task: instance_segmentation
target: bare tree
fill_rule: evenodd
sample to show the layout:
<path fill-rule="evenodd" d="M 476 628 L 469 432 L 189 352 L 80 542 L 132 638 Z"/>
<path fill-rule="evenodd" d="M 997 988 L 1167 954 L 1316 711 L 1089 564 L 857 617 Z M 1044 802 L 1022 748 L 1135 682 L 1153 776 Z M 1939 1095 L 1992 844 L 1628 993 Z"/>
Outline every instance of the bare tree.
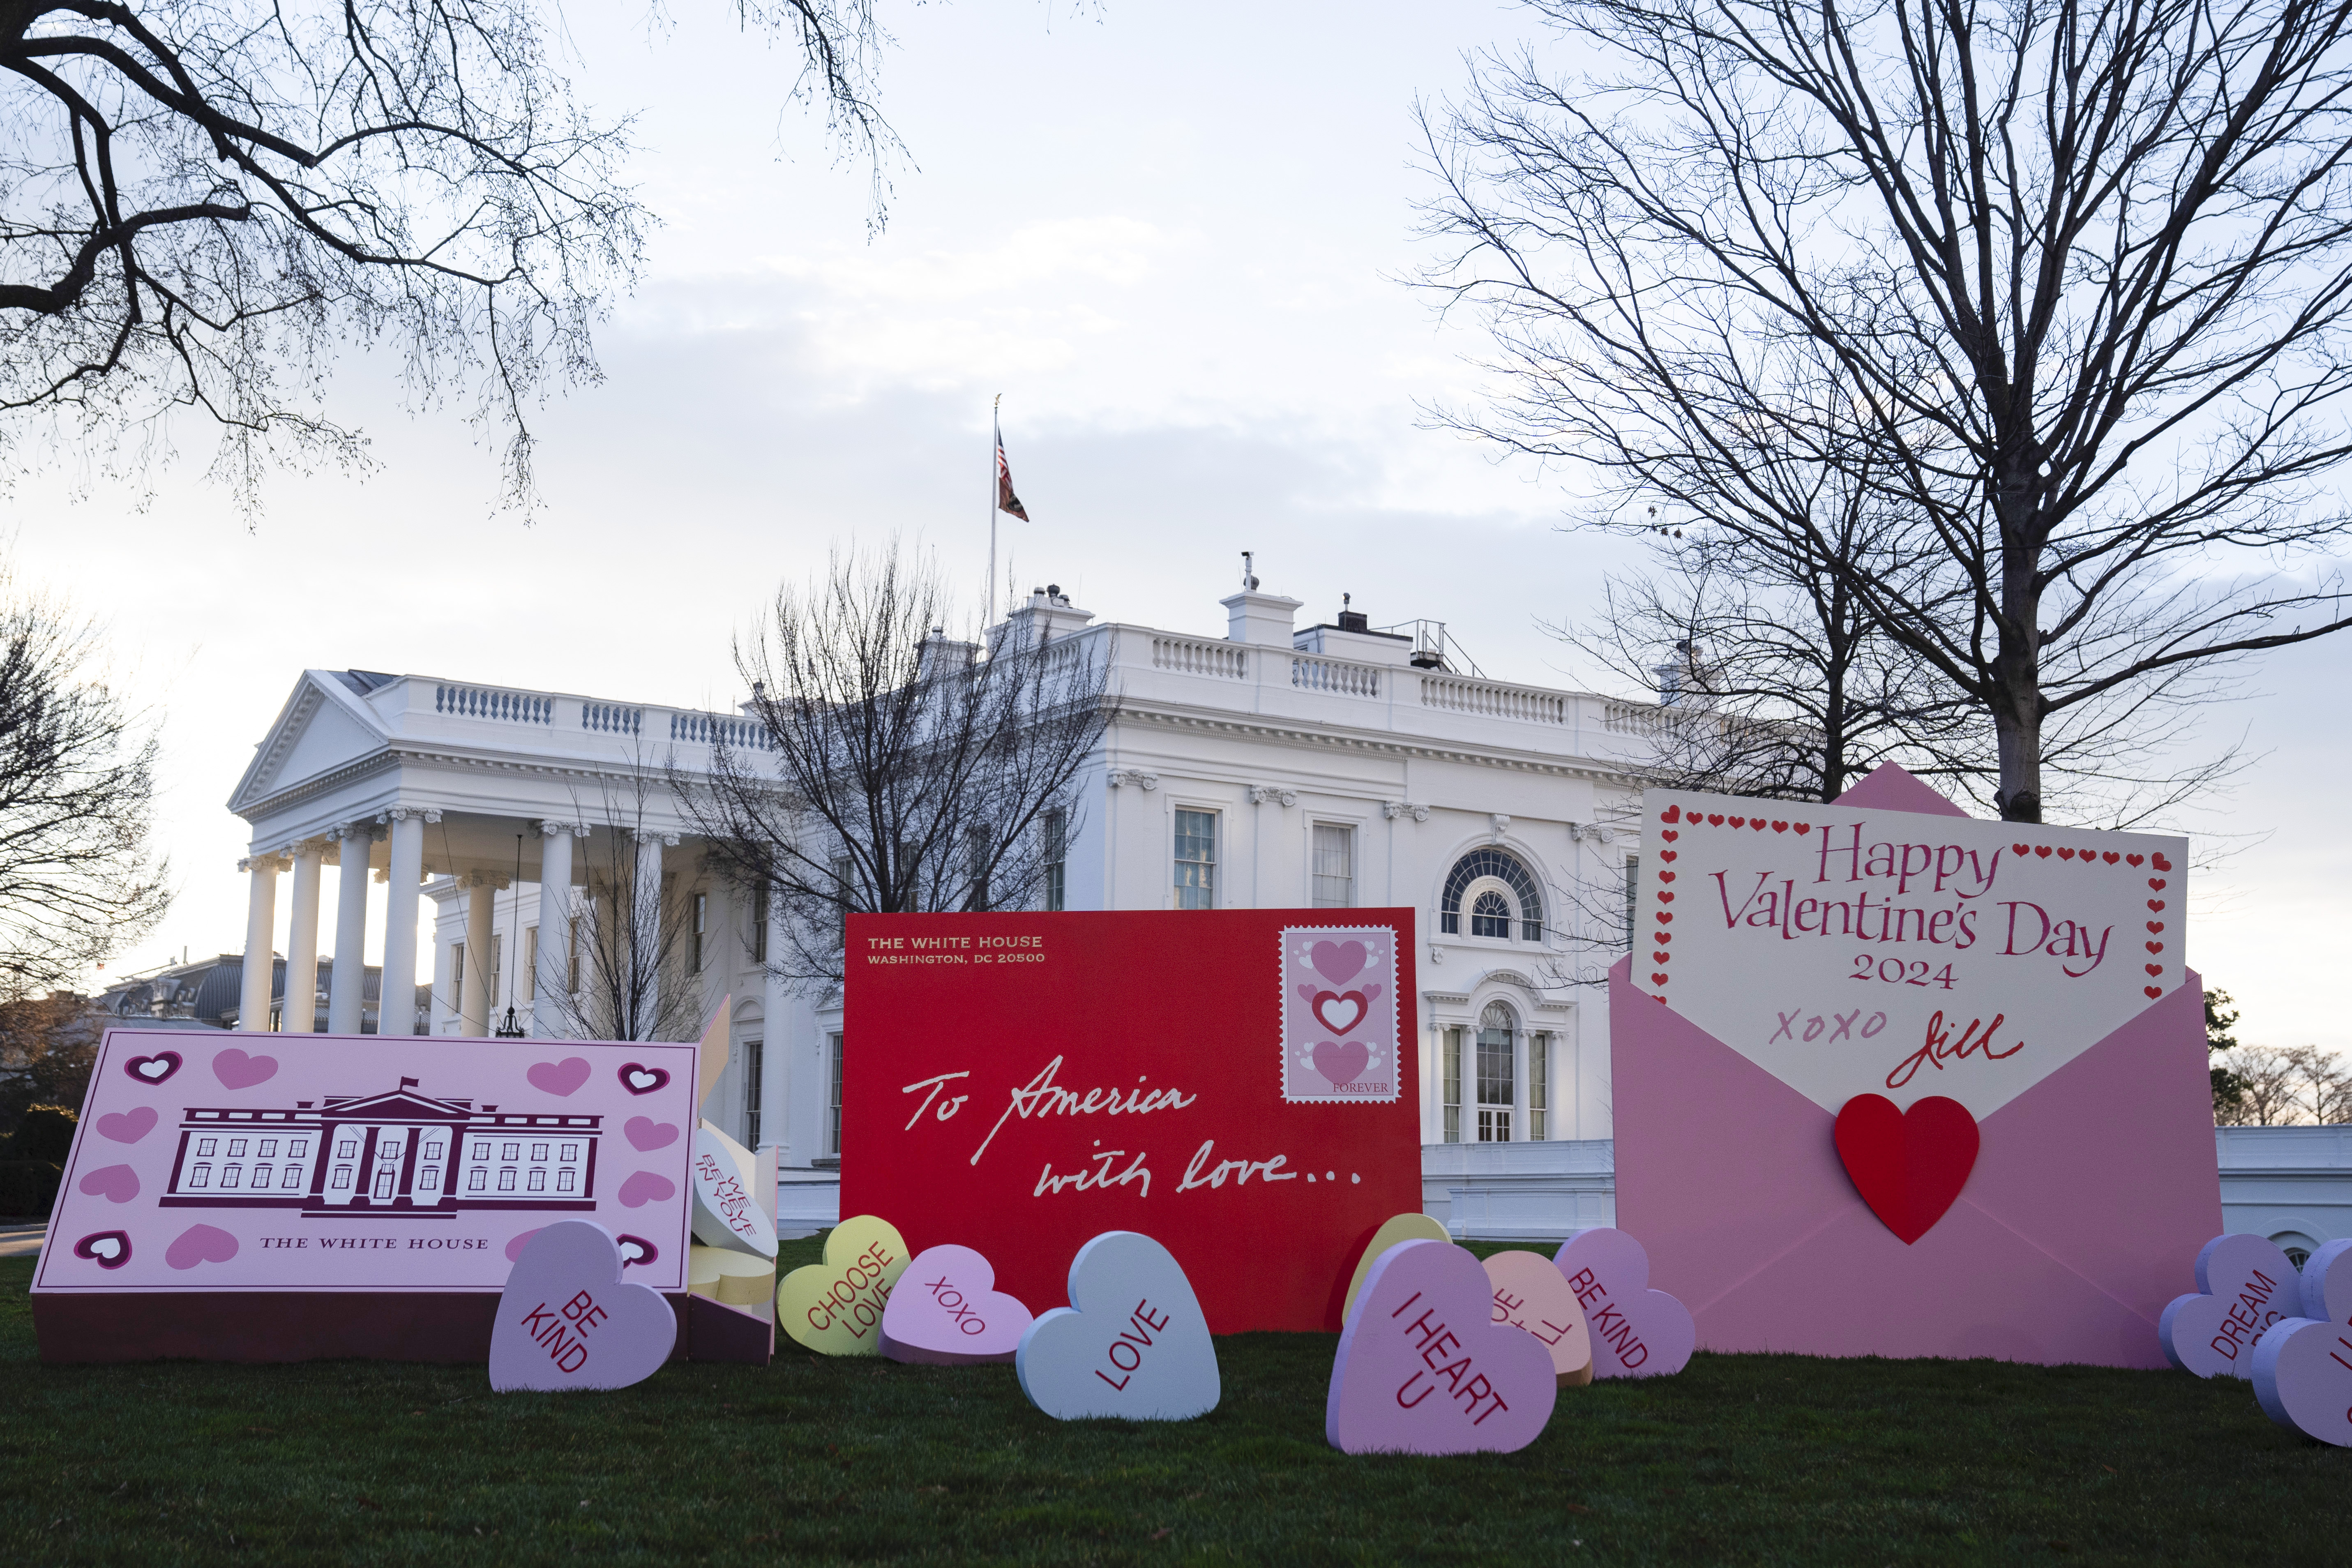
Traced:
<path fill-rule="evenodd" d="M 152 929 L 169 906 L 168 868 L 152 850 L 156 738 L 103 678 L 100 630 L 61 601 L 19 591 L 0 567 L 0 1005 L 65 987 Z"/>
<path fill-rule="evenodd" d="M 717 744 L 709 782 L 676 781 L 718 867 L 736 887 L 765 892 L 782 939 L 770 952 L 770 969 L 803 988 L 819 989 L 842 979 L 844 921 L 849 912 L 982 911 L 1037 908 L 1083 820 L 1076 783 L 1115 714 L 1107 658 L 1085 641 L 1052 635 L 1053 603 L 1018 612 L 971 639 L 950 638 L 950 609 L 938 577 L 909 564 L 895 546 L 870 557 L 842 553 L 806 588 L 780 590 L 767 628 L 736 650 L 765 743 L 757 748 Z"/>
<path fill-rule="evenodd" d="M 2340 1056 L 2312 1046 L 2284 1047 L 2242 1045 L 2223 1053 L 2218 1059 L 2231 1075 L 2238 1091 L 2221 1120 L 2225 1124 L 2266 1126 L 2334 1123 L 2352 1120 L 2352 1072 Z"/>
<path fill-rule="evenodd" d="M 585 889 L 541 887 L 541 941 L 567 942 L 568 967 L 578 984 L 558 994 L 556 1008 L 572 1037 L 625 1040 L 681 1040 L 697 1038 L 704 1024 L 702 990 L 689 963 L 690 895 L 671 878 L 649 874 L 650 849 L 667 837 L 649 826 L 648 805 L 656 794 L 670 789 L 667 768 L 641 759 L 625 770 L 625 784 L 606 791 L 596 811 L 575 806 L 580 820 L 605 829 L 591 836 L 584 852 Z"/>
<path fill-rule="evenodd" d="M 2183 702 L 2232 658 L 2352 626 L 2340 580 L 2311 566 L 2352 520 L 2325 487 L 2347 456 L 2345 313 L 2352 300 L 2351 12 L 2299 0 L 2263 0 L 2224 13 L 2182 0 L 2132 6 L 1873 3 L 1855 12 L 1769 0 L 1529 0 L 1577 51 L 1581 76 L 1555 79 L 1530 53 L 1484 59 L 1470 95 L 1428 133 L 1441 188 L 1429 226 L 1454 247 L 1430 280 L 1487 313 L 1503 386 L 1488 407 L 1446 418 L 1521 451 L 1589 464 L 1621 501 L 1662 495 L 1759 551 L 1835 561 L 1864 611 L 1990 719 L 2005 816 L 2040 820 L 2052 728 L 2075 709 L 2135 702 L 2153 687 Z M 1821 514 L 1785 505 L 1757 450 L 1832 458 L 1853 416 L 1868 435 L 1868 486 L 1937 568 L 1914 580 L 1907 556 L 1839 558 Z M 1694 474 L 1744 494 L 1746 505 L 1719 506 Z"/>
<path fill-rule="evenodd" d="M 618 171 L 630 145 L 628 122 L 596 119 L 578 102 L 551 46 L 561 18 L 534 0 L 356 0 L 341 5 L 200 0 L 58 4 L 35 0 L 0 22 L 7 144 L 0 153 L 0 437 L 20 432 L 29 413 L 67 449 L 138 468 L 167 437 L 162 416 L 194 409 L 221 432 L 215 468 L 249 510 L 271 458 L 363 463 L 363 440 L 323 414 L 322 385 L 334 351 L 351 342 L 389 348 L 419 403 L 470 395 L 475 417 L 504 428 L 503 489 L 511 501 L 531 492 L 531 439 L 525 407 L 555 381 L 596 378 L 590 331 L 636 274 L 648 216 Z M 872 101 L 877 39 L 870 0 L 734 0 L 744 27 L 789 39 L 805 66 L 794 94 L 819 99 L 844 143 L 874 157 L 875 218 L 881 216 L 880 156 L 892 141 Z"/>

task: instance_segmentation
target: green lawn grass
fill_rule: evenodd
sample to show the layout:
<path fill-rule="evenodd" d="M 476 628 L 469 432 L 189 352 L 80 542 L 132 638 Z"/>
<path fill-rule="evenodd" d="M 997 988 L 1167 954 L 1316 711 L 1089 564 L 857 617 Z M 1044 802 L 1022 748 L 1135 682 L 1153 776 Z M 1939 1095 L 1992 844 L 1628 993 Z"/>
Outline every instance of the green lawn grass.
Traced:
<path fill-rule="evenodd" d="M 579 1558 L 740 1563 L 937 1560 L 1059 1563 L 1305 1562 L 1885 1563 L 1921 1562 L 2341 1563 L 2352 1556 L 2352 1452 L 2326 1449 L 2271 1425 L 2243 1384 L 2114 1370 L 1700 1354 L 1682 1376 L 1564 1391 L 1546 1434 L 1522 1453 L 1433 1460 L 1340 1456 L 1322 1440 L 1332 1336 L 1255 1334 L 1220 1340 L 1223 1403 L 1189 1424 L 1055 1423 L 1026 1404 L 1009 1367 L 938 1369 L 810 1357 L 788 1343 L 770 1367 L 678 1365 L 619 1394 L 491 1396 L 482 1370 L 348 1362 L 261 1367 L 183 1363 L 47 1367 L 37 1362 L 26 1291 L 31 1263 L 0 1260 L 0 1560 L 11 1563 L 541 1563 Z M 787 1244 L 786 1267 L 817 1259 L 814 1241 Z"/>

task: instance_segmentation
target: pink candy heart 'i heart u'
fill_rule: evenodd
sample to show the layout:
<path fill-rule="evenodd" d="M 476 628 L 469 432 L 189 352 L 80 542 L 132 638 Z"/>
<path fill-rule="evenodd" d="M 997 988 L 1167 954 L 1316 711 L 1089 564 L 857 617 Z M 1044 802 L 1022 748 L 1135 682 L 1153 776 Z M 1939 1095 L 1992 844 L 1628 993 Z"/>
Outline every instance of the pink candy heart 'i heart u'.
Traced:
<path fill-rule="evenodd" d="M 1033 1318 L 1025 1305 L 1012 1296 L 995 1290 L 993 1268 L 979 1251 L 955 1244 L 929 1247 L 911 1259 L 891 1292 L 882 1318 L 880 1346 L 883 1356 L 902 1363 L 947 1365 L 1012 1362 Z"/>
<path fill-rule="evenodd" d="M 157 1125 L 158 1114 L 152 1107 L 142 1106 L 126 1112 L 102 1114 L 97 1119 L 96 1127 L 101 1136 L 117 1142 L 136 1143 Z"/>
<path fill-rule="evenodd" d="M 198 1224 L 188 1228 L 172 1242 L 166 1249 L 165 1261 L 170 1268 L 179 1270 L 192 1269 L 205 1262 L 225 1263 L 235 1258 L 239 1248 L 237 1239 L 228 1232 L 208 1225 Z"/>
<path fill-rule="evenodd" d="M 1538 1339 L 1508 1323 L 1493 1322 L 1494 1289 L 1481 1263 L 1465 1249 L 1435 1240 L 1415 1239 L 1397 1244 L 1375 1261 L 1339 1340 L 1327 1401 L 1327 1439 L 1347 1453 L 1400 1452 L 1430 1455 L 1517 1451 L 1539 1436 L 1553 1410 L 1559 1389 L 1550 1353 Z"/>
<path fill-rule="evenodd" d="M 601 1226 L 583 1220 L 559 1220 L 534 1233 L 510 1272 L 498 1306 L 489 1352 L 488 1376 L 494 1391 L 609 1389 L 627 1386 L 649 1377 L 667 1360 L 676 1343 L 677 1319 L 670 1306 L 654 1288 L 621 1280 L 624 1259 L 616 1239 Z"/>
<path fill-rule="evenodd" d="M 535 1088 L 554 1096 L 567 1097 L 579 1089 L 591 1076 L 592 1068 L 587 1059 L 574 1057 L 556 1062 L 542 1062 L 535 1064 L 527 1070 L 526 1079 Z"/>
<path fill-rule="evenodd" d="M 1695 1347 L 1695 1324 L 1689 1310 L 1671 1294 L 1648 1289 L 1650 1268 L 1645 1251 L 1633 1236 L 1609 1226 L 1575 1232 L 1555 1256 L 1555 1264 L 1567 1279 L 1586 1315 L 1592 1341 L 1594 1378 L 1671 1375 L 1684 1370 Z"/>
<path fill-rule="evenodd" d="M 216 1054 L 213 1059 L 212 1069 L 218 1081 L 228 1089 L 240 1089 L 265 1082 L 278 1073 L 278 1064 L 276 1058 L 266 1055 L 249 1055 L 239 1047 L 230 1047 Z"/>
<path fill-rule="evenodd" d="M 1340 985 L 1362 970 L 1368 956 L 1366 945 L 1358 940 L 1341 942 L 1318 942 L 1310 949 L 1310 960 L 1317 972 L 1334 986 Z"/>

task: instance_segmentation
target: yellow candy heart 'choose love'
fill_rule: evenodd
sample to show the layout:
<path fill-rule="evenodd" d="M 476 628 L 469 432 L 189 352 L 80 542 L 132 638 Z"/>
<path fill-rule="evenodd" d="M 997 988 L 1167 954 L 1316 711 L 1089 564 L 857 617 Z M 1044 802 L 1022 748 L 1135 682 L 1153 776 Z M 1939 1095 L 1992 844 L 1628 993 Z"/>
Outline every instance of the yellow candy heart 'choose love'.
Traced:
<path fill-rule="evenodd" d="M 910 1254 L 896 1226 L 877 1215 L 865 1215 L 845 1220 L 828 1234 L 822 1264 L 803 1267 L 788 1273 L 777 1288 L 777 1323 L 793 1340 L 817 1352 L 831 1355 L 879 1355 L 879 1328 L 889 1294 L 908 1264 Z"/>

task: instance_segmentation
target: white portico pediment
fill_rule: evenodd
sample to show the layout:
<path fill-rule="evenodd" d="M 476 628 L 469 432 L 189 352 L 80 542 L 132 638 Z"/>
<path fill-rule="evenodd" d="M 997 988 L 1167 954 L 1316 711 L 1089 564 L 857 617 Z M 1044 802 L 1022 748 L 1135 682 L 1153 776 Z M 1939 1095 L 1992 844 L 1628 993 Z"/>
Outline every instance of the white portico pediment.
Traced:
<path fill-rule="evenodd" d="M 265 737 L 229 802 L 230 810 L 244 815 L 289 788 L 328 774 L 387 749 L 388 730 L 352 685 L 370 678 L 363 673 L 307 669 Z"/>

